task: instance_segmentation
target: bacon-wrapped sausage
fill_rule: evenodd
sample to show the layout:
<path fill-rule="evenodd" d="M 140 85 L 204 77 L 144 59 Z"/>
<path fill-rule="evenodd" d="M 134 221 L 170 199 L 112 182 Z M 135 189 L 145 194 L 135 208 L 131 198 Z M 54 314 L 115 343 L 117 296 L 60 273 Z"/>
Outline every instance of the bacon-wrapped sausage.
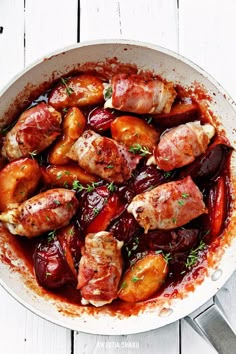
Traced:
<path fill-rule="evenodd" d="M 176 92 L 173 83 L 165 83 L 161 80 L 155 79 L 143 80 L 145 79 L 138 75 L 130 75 L 122 73 L 123 74 L 118 74 L 112 77 L 111 83 L 112 97 L 106 101 L 105 106 L 107 108 L 114 108 L 118 110 L 142 114 L 151 113 L 149 114 L 165 113 L 169 113 L 172 105 L 176 96 Z"/>
<path fill-rule="evenodd" d="M 13 209 L 0 214 L 0 220 L 6 223 L 6 226 L 11 233 L 30 238 L 40 235 L 48 231 L 60 228 L 69 224 L 70 220 L 76 213 L 78 205 L 78 201 L 75 196 L 73 191 L 61 188 L 62 189 L 52 189 L 34 196 Z"/>
<path fill-rule="evenodd" d="M 85 246 L 82 252 L 82 257 L 79 265 L 78 284 L 77 288 L 80 289 L 82 297 L 82 303 L 86 305 L 86 304 L 90 303 L 97 307 L 110 303 L 117 297 L 118 287 L 122 272 L 122 264 L 121 249 L 123 242 L 116 240 L 110 232 L 101 231 L 101 232 L 88 234 L 85 239 Z"/>
<path fill-rule="evenodd" d="M 19 118 L 16 124 L 8 133 L 5 140 L 2 152 L 4 156 L 10 160 L 17 159 L 21 157 L 27 157 L 31 153 L 37 154 L 47 148 L 56 138 L 60 134 L 61 114 L 52 107 L 42 102 L 41 103 L 23 112 Z"/>
<path fill-rule="evenodd" d="M 180 125 L 168 131 L 161 136 L 159 144 L 155 147 L 154 151 L 154 155 L 149 159 L 148 164 L 155 163 L 161 169 L 165 171 L 170 171 L 176 168 L 184 166 L 192 162 L 195 158 L 203 153 L 205 153 L 210 140 L 215 134 L 215 128 L 209 124 L 201 125 L 199 121 L 194 121 L 196 122 L 192 122 Z"/>
<path fill-rule="evenodd" d="M 103 137 L 91 130 L 86 130 L 79 139 L 75 142 L 67 156 L 73 160 L 76 160 L 80 166 L 88 172 L 96 175 L 110 182 L 121 183 L 129 179 L 131 176 L 132 171 L 136 166 L 140 159 L 140 157 L 131 153 L 123 146 L 112 139 L 105 137 Z"/>
<path fill-rule="evenodd" d="M 127 210 L 132 214 L 146 233 L 150 230 L 159 229 L 170 229 L 182 226 L 203 213 L 207 213 L 207 209 L 203 201 L 203 197 L 200 191 L 189 176 L 185 178 L 186 179 L 171 182 L 161 185 L 151 190 L 135 196 L 129 205 Z"/>

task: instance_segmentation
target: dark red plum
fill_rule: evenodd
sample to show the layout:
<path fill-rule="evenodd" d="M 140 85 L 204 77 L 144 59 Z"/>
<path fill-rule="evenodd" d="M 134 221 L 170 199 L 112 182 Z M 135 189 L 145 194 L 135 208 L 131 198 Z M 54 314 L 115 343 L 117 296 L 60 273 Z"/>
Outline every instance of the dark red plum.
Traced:
<path fill-rule="evenodd" d="M 44 287 L 49 289 L 53 289 L 61 287 L 65 285 L 71 284 L 76 285 L 76 278 L 67 262 L 63 252 L 62 246 L 55 235 L 52 237 L 46 237 L 40 242 L 36 248 L 33 256 L 35 273 L 39 284 Z"/>
<path fill-rule="evenodd" d="M 103 132 L 109 130 L 112 122 L 116 117 L 114 111 L 107 108 L 95 107 L 88 115 L 88 126 L 97 132 Z"/>

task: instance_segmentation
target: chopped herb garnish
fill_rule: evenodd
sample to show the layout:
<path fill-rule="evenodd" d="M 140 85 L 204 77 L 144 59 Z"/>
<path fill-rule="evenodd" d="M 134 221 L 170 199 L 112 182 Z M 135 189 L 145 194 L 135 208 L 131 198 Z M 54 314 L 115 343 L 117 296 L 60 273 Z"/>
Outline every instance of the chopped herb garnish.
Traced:
<path fill-rule="evenodd" d="M 176 218 L 172 218 L 172 222 L 175 223 L 177 223 L 177 219 Z"/>
<path fill-rule="evenodd" d="M 111 98 L 112 96 L 112 88 L 110 85 L 104 92 L 104 96 L 105 100 L 107 100 Z"/>
<path fill-rule="evenodd" d="M 124 281 L 121 285 L 121 289 L 123 289 L 127 287 L 127 283 Z"/>
<path fill-rule="evenodd" d="M 62 177 L 62 172 L 58 172 L 57 175 L 56 179 L 58 180 L 59 179 Z"/>
<path fill-rule="evenodd" d="M 32 156 L 30 157 L 34 159 L 34 158 L 37 154 L 37 150 L 33 150 L 35 151 L 29 152 L 29 155 Z"/>
<path fill-rule="evenodd" d="M 171 177 L 172 173 L 170 172 L 164 172 L 164 178 L 166 178 L 167 180 L 167 178 Z"/>
<path fill-rule="evenodd" d="M 95 216 L 97 216 L 99 214 L 100 210 L 99 209 L 95 207 L 93 210 L 94 217 Z"/>
<path fill-rule="evenodd" d="M 109 169 L 113 169 L 115 167 L 112 165 L 107 165 L 106 168 Z"/>
<path fill-rule="evenodd" d="M 182 206 L 186 203 L 182 200 L 178 200 L 178 204 Z"/>
<path fill-rule="evenodd" d="M 53 200 L 54 204 L 59 205 L 61 204 L 61 202 L 57 200 Z"/>
<path fill-rule="evenodd" d="M 187 257 L 187 259 L 185 265 L 187 268 L 191 268 L 192 267 L 197 263 L 199 256 L 199 252 L 205 249 L 206 248 L 206 244 L 201 239 L 200 243 L 197 248 L 193 249 L 191 249 Z"/>
<path fill-rule="evenodd" d="M 68 108 L 63 108 L 62 111 L 64 113 L 66 113 L 68 110 Z"/>
<path fill-rule="evenodd" d="M 65 170 L 64 175 L 71 175 L 71 172 L 67 171 L 66 172 Z"/>
<path fill-rule="evenodd" d="M 135 282 L 145 279 L 144 278 L 144 276 L 140 277 L 134 277 L 132 278 L 132 282 L 136 283 Z"/>
<path fill-rule="evenodd" d="M 88 184 L 85 186 L 82 185 L 78 180 L 74 180 L 72 184 L 72 188 L 77 191 L 80 192 L 84 190 L 88 192 L 90 192 L 94 190 L 98 185 L 100 183 L 96 182 L 92 182 L 90 186 L 90 184 Z"/>
<path fill-rule="evenodd" d="M 172 258 L 170 253 L 168 253 L 164 254 L 163 252 L 163 256 L 166 262 L 169 263 L 170 260 L 171 262 Z"/>
<path fill-rule="evenodd" d="M 115 187 L 114 182 L 112 182 L 107 186 L 109 187 L 107 187 L 110 192 L 114 192 L 115 191 Z"/>
<path fill-rule="evenodd" d="M 54 230 L 48 233 L 48 241 L 52 241 L 55 237 L 56 233 L 56 230 Z"/>
<path fill-rule="evenodd" d="M 207 229 L 204 233 L 204 236 L 208 235 L 210 232 L 209 228 L 208 231 Z"/>
<path fill-rule="evenodd" d="M 141 156 L 151 155 L 151 153 L 147 147 L 143 146 L 142 145 L 137 143 L 137 144 L 132 145 L 129 149 L 129 152 L 131 152 L 135 154 L 137 154 Z"/>
<path fill-rule="evenodd" d="M 20 170 L 24 170 L 26 167 L 27 166 L 23 165 Z"/>
<path fill-rule="evenodd" d="M 151 117 L 149 117 L 147 121 L 148 125 L 149 124 L 151 123 L 153 118 Z"/>
<path fill-rule="evenodd" d="M 72 89 L 69 85 L 68 87 L 67 80 L 68 79 L 62 78 L 61 77 L 61 81 L 62 83 L 65 87 L 67 95 L 69 96 L 74 92 L 73 87 Z"/>
<path fill-rule="evenodd" d="M 184 198 L 188 198 L 189 196 L 189 194 L 187 193 L 183 193 L 180 195 Z"/>

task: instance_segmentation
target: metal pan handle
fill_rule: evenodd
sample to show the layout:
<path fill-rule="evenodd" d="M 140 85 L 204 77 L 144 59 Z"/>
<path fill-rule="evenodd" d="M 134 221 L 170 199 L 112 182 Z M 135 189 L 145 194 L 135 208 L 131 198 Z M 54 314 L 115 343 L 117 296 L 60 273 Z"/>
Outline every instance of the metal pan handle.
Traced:
<path fill-rule="evenodd" d="M 221 307 L 216 298 L 213 304 L 201 311 L 201 309 L 196 311 L 190 315 L 185 318 L 188 323 L 196 330 L 206 339 L 212 344 L 219 354 L 231 354 L 236 353 L 236 335 L 221 309 Z"/>

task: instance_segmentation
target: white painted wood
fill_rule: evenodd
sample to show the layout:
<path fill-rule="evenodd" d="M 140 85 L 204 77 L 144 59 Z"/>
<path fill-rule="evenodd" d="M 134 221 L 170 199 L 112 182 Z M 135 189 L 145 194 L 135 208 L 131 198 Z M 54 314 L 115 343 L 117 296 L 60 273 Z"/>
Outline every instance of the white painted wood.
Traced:
<path fill-rule="evenodd" d="M 70 331 L 50 323 L 33 314 L 26 309 L 8 294 L 5 291 L 1 286 L 0 289 L 0 331 L 1 353 L 8 354 L 33 354 L 70 354 L 71 350 Z"/>
<path fill-rule="evenodd" d="M 24 64 L 24 0 L 1 0 L 0 7 L 0 26 L 3 27 L 3 31 L 0 35 L 0 89 L 19 71 L 23 68 Z"/>
<path fill-rule="evenodd" d="M 235 21 L 236 5 L 235 0 L 183 0 L 179 0 L 179 43 L 180 53 L 194 61 L 207 71 L 220 82 L 223 87 L 229 92 L 234 99 L 236 99 L 236 72 L 235 68 L 236 56 L 236 49 L 235 45 L 236 31 Z"/>
<path fill-rule="evenodd" d="M 0 2 L 0 26 L 4 27 L 3 32 L 0 36 L 0 88 L 5 81 L 24 67 L 24 51 L 26 55 L 26 64 L 50 51 L 76 42 L 77 38 L 77 1 L 71 1 L 71 6 L 65 1 L 52 1 L 48 2 L 44 1 L 39 2 L 30 0 L 26 2 L 27 6 L 24 13 L 24 0 L 4 0 Z M 13 299 L 1 288 L 0 291 L 0 327 L 1 353 L 12 354 L 17 352 L 19 354 L 29 354 L 33 353 L 38 354 L 67 354 L 71 353 L 71 331 L 53 324 L 38 317 L 27 310 Z M 26 48 L 24 48 L 24 28 L 26 32 Z M 66 14 L 69 14 L 69 21 L 65 20 L 63 26 L 63 19 L 67 19 Z"/>
<path fill-rule="evenodd" d="M 233 44 L 236 36 L 235 18 L 236 4 L 235 0 L 226 0 L 223 2 L 220 0 L 179 0 L 179 49 L 180 53 L 192 60 L 212 75 L 229 93 L 236 100 L 236 73 L 235 69 L 236 55 L 236 50 Z M 182 326 L 182 354 L 188 354 L 191 347 L 191 353 L 196 354 L 200 352 L 208 354 L 212 354 L 216 351 L 206 343 L 204 339 L 201 339 L 187 323 L 183 321 Z M 234 329 L 236 330 L 236 315 L 235 298 L 236 276 L 235 273 L 224 287 L 220 291 L 217 296 L 225 310 L 226 315 Z"/>
<path fill-rule="evenodd" d="M 26 3 L 25 20 L 26 44 L 25 61 L 27 65 L 36 60 L 53 51 L 75 43 L 77 42 L 77 30 L 78 8 L 78 0 L 68 0 L 70 1 L 62 0 L 39 0 L 41 1 L 28 0 Z"/>
<path fill-rule="evenodd" d="M 99 39 L 122 38 L 150 42 L 177 51 L 178 47 L 178 31 L 177 0 L 135 0 L 115 0 L 111 1 L 103 0 L 80 0 L 81 12 L 81 32 L 80 37 L 81 41 Z"/>
<path fill-rule="evenodd" d="M 174 323 L 156 330 L 136 335 L 108 336 L 92 336 L 87 334 L 75 332 L 74 342 L 75 346 L 74 354 L 78 354 L 82 353 L 89 354 L 108 354 L 112 353 L 127 354 L 137 353 L 160 354 L 175 354 L 179 353 L 178 322 Z"/>

